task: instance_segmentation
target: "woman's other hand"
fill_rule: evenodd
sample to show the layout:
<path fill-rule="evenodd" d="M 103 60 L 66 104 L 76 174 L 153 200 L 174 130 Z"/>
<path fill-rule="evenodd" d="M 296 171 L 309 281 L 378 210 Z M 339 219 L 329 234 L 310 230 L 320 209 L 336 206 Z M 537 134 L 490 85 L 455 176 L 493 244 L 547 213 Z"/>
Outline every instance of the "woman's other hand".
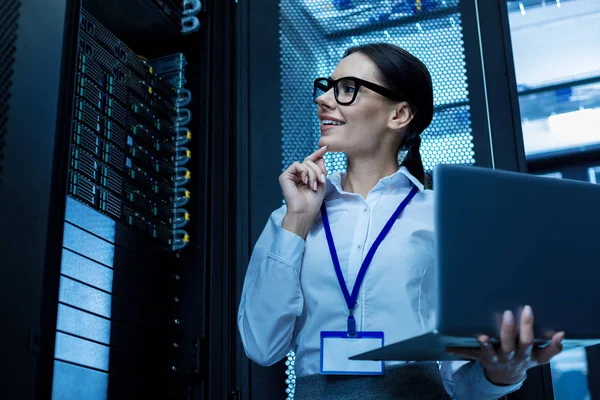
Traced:
<path fill-rule="evenodd" d="M 296 162 L 291 165 L 280 175 L 279 180 L 287 206 L 287 211 L 282 224 L 283 228 L 295 233 L 305 239 L 316 215 L 319 211 L 325 195 L 327 173 L 323 158 L 327 151 L 326 145 L 307 157 L 302 163 Z"/>
<path fill-rule="evenodd" d="M 520 316 L 520 325 L 518 334 L 515 318 L 511 311 L 507 311 L 503 314 L 500 332 L 500 346 L 495 348 L 486 335 L 478 336 L 481 349 L 448 348 L 447 352 L 469 359 L 477 360 L 483 365 L 486 376 L 492 383 L 500 385 L 510 385 L 520 382 L 526 375 L 527 370 L 536 366 L 548 363 L 551 359 L 562 351 L 562 341 L 564 337 L 564 331 L 554 334 L 548 346 L 541 348 L 534 348 L 534 317 L 531 306 L 526 306 Z"/>

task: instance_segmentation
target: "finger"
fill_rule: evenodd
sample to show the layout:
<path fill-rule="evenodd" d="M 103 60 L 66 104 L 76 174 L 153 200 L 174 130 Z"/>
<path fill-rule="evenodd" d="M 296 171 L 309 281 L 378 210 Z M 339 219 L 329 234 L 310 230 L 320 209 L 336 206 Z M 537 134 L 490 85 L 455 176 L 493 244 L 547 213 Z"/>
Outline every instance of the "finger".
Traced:
<path fill-rule="evenodd" d="M 281 176 L 285 180 L 292 180 L 295 184 L 299 184 L 303 183 L 306 184 L 308 180 L 308 174 L 307 167 L 299 162 L 294 162 L 287 168 Z"/>
<path fill-rule="evenodd" d="M 309 160 L 308 158 L 304 160 L 305 163 L 309 163 L 317 168 L 317 171 L 320 178 L 320 175 L 326 176 L 327 172 L 325 166 L 323 157 L 316 161 Z"/>
<path fill-rule="evenodd" d="M 322 183 L 326 183 L 326 174 L 327 174 L 326 170 L 324 166 L 324 162 L 322 158 L 315 162 L 307 158 L 306 158 L 303 163 L 307 166 L 311 167 L 314 171 L 317 177 L 318 182 Z"/>
<path fill-rule="evenodd" d="M 328 148 L 327 146 L 323 146 L 307 157 L 305 160 L 309 160 L 315 162 L 315 163 L 327 153 Z"/>
<path fill-rule="evenodd" d="M 498 362 L 499 360 L 497 353 L 492 344 L 489 337 L 485 335 L 480 335 L 482 336 L 477 337 L 481 347 L 481 361 L 485 363 L 494 364 Z"/>
<path fill-rule="evenodd" d="M 481 361 L 482 356 L 481 354 L 481 350 L 476 348 L 453 347 L 447 347 L 445 353 L 455 355 L 462 358 Z"/>
<path fill-rule="evenodd" d="M 314 168 L 313 168 L 309 165 L 309 161 L 305 161 L 303 164 L 306 169 L 308 176 L 308 180 L 307 184 L 312 190 L 317 191 L 318 185 L 317 181 L 318 177 L 317 173 Z"/>
<path fill-rule="evenodd" d="M 545 364 L 549 362 L 553 357 L 561 352 L 563 348 L 562 342 L 564 338 L 565 334 L 564 332 L 559 332 L 553 336 L 551 342 L 547 347 L 540 349 L 536 349 L 534 352 L 534 359 L 540 364 Z"/>
<path fill-rule="evenodd" d="M 319 182 L 321 183 L 325 183 L 326 179 L 325 175 L 319 166 L 315 163 L 309 160 L 305 160 L 304 164 L 308 167 L 312 169 L 315 173 Z"/>
<path fill-rule="evenodd" d="M 317 164 L 319 167 L 323 172 L 326 178 L 328 174 L 327 171 L 324 160 L 323 158 L 322 158 L 318 160 Z"/>
<path fill-rule="evenodd" d="M 534 316 L 532 308 L 528 305 L 524 307 L 524 308 L 521 314 L 520 322 L 519 339 L 519 346 L 517 352 L 517 356 L 522 360 L 530 358 L 533 347 L 534 337 Z"/>
<path fill-rule="evenodd" d="M 515 318 L 511 310 L 506 310 L 503 315 L 500 336 L 502 355 L 505 359 L 509 361 L 513 359 L 515 354 L 516 332 Z"/>

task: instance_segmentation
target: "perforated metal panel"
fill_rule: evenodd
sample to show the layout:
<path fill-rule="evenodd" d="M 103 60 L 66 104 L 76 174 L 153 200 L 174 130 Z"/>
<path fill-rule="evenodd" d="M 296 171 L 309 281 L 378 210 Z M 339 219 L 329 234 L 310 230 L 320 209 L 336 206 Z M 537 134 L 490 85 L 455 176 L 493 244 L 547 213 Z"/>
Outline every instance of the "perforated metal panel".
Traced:
<path fill-rule="evenodd" d="M 352 46 L 372 42 L 389 42 L 401 46 L 422 60 L 430 70 L 433 82 L 436 113 L 431 126 L 424 132 L 421 152 L 425 169 L 430 171 L 438 163 L 474 164 L 473 140 L 468 102 L 468 90 L 460 14 L 457 8 L 459 0 L 441 1 L 372 1 L 304 0 L 300 5 L 295 0 L 281 0 L 280 47 L 281 54 L 282 132 L 283 170 L 294 161 L 303 159 L 316 148 L 320 134 L 315 105 L 311 102 L 312 82 L 317 76 L 329 76 L 347 49 Z M 346 164 L 345 154 L 340 153 L 326 155 L 326 163 L 329 173 L 339 170 L 345 170 Z"/>
<path fill-rule="evenodd" d="M 421 155 L 426 171 L 431 171 L 438 163 L 475 164 L 472 131 L 461 16 L 458 10 L 458 0 L 280 0 L 280 32 L 282 143 L 283 169 L 295 161 L 302 160 L 316 148 L 320 136 L 319 123 L 316 116 L 316 106 L 312 101 L 312 82 L 317 77 L 330 75 L 346 50 L 352 46 L 373 42 L 388 42 L 401 46 L 422 60 L 429 69 L 433 80 L 435 115 L 431 125 L 422 135 Z M 328 172 L 345 171 L 346 158 L 344 153 L 328 153 L 325 159 Z M 288 399 L 293 398 L 295 389 L 294 352 L 288 355 L 286 377 Z M 400 153 L 399 162 L 406 155 Z"/>
<path fill-rule="evenodd" d="M 8 115 L 11 81 L 13 70 L 17 24 L 19 16 L 20 1 L 16 0 L 0 0 L 0 185 L 2 181 L 2 164 L 4 156 L 4 147 L 7 128 Z"/>

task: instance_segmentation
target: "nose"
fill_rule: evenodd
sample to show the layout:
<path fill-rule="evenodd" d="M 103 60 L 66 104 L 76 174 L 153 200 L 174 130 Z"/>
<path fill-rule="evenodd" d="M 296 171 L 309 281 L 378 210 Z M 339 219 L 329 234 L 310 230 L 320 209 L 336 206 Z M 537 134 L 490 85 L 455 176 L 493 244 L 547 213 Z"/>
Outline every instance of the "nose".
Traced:
<path fill-rule="evenodd" d="M 330 90 L 320 96 L 316 99 L 317 104 L 322 107 L 328 109 L 334 109 L 337 103 L 335 99 L 334 91 L 332 87 Z"/>

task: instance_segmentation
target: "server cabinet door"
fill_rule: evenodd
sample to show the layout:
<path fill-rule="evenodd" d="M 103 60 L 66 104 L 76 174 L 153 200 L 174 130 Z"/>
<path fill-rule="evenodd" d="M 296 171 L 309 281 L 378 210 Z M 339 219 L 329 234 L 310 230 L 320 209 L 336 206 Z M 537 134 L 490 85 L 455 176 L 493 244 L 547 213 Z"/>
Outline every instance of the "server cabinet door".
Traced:
<path fill-rule="evenodd" d="M 70 46 L 67 42 L 75 27 L 70 18 L 76 1 L 58 0 L 9 0 L 0 2 L 0 139 L 0 257 L 4 277 L 1 301 L 3 325 L 1 340 L 4 345 L 4 364 L 0 397 L 26 399 L 49 398 L 51 378 L 56 310 L 47 314 L 42 300 L 48 296 L 57 298 L 62 219 L 64 215 L 64 184 L 55 180 L 64 157 L 56 151 L 62 144 L 61 132 L 68 93 L 63 67 L 68 63 Z"/>

